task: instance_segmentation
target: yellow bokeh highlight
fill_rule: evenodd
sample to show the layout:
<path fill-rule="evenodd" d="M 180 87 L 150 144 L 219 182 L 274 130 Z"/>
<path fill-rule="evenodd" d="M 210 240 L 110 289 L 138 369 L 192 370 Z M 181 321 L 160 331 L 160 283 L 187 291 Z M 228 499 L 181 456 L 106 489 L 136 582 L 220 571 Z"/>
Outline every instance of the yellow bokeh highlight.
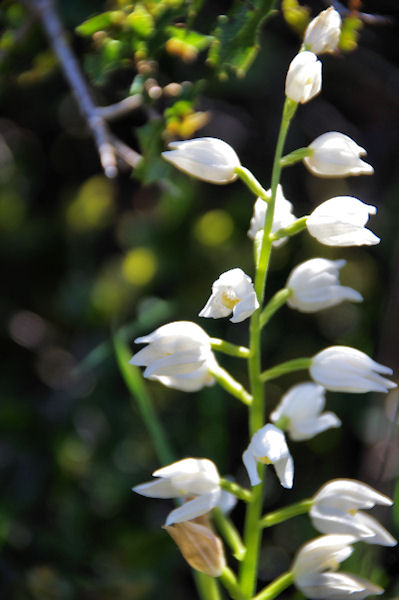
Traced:
<path fill-rule="evenodd" d="M 87 179 L 79 189 L 77 194 L 69 204 L 66 211 L 66 217 L 68 225 L 74 230 L 78 232 L 84 232 L 92 230 L 98 230 L 103 228 L 110 224 L 114 213 L 114 184 L 104 176 L 97 175 Z"/>
<path fill-rule="evenodd" d="M 122 273 L 127 282 L 133 285 L 140 286 L 144 286 L 152 280 L 157 270 L 157 259 L 155 253 L 150 249 L 143 247 L 138 247 L 131 250 L 127 253 L 122 262 Z"/>
<path fill-rule="evenodd" d="M 220 209 L 217 209 L 206 212 L 196 223 L 194 229 L 194 235 L 200 243 L 206 246 L 215 247 L 223 244 L 230 238 L 233 232 L 234 226 L 232 218 L 226 211 Z"/>

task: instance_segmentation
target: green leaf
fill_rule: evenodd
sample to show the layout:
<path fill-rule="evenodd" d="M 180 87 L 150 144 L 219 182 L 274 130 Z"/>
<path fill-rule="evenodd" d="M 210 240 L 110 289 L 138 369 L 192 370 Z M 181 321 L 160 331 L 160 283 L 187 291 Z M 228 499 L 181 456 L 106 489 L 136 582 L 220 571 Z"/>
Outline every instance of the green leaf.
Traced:
<path fill-rule="evenodd" d="M 133 31 L 139 35 L 144 38 L 151 36 L 154 31 L 155 24 L 152 16 L 142 4 L 138 4 L 130 14 L 126 18 L 126 23 Z"/>
<path fill-rule="evenodd" d="M 211 42 L 213 38 L 211 36 L 205 35 L 195 31 L 179 27 L 170 26 L 166 28 L 166 32 L 169 36 L 182 41 L 196 49 L 198 52 L 208 47 Z"/>
<path fill-rule="evenodd" d="M 237 0 L 228 16 L 223 15 L 219 17 L 219 24 L 213 34 L 214 40 L 211 45 L 207 62 L 212 66 L 222 75 L 226 75 L 228 70 L 232 70 L 238 77 L 243 77 L 257 55 L 259 48 L 258 40 L 260 29 L 266 19 L 272 12 L 276 0 Z"/>
<path fill-rule="evenodd" d="M 282 0 L 281 8 L 284 18 L 288 25 L 293 29 L 301 36 L 302 36 L 307 26 L 310 21 L 310 12 L 308 8 L 299 4 L 298 0 Z"/>
<path fill-rule="evenodd" d="M 113 25 L 117 23 L 123 13 L 120 11 L 107 11 L 91 18 L 85 21 L 74 29 L 79 35 L 86 36 L 91 36 L 98 31 L 106 29 Z"/>
<path fill-rule="evenodd" d="M 138 137 L 143 158 L 135 170 L 134 175 L 141 180 L 143 184 L 151 184 L 165 177 L 170 171 L 170 166 L 162 159 L 161 154 L 163 147 L 162 135 L 165 125 L 163 119 L 153 119 L 143 126 L 135 130 Z"/>

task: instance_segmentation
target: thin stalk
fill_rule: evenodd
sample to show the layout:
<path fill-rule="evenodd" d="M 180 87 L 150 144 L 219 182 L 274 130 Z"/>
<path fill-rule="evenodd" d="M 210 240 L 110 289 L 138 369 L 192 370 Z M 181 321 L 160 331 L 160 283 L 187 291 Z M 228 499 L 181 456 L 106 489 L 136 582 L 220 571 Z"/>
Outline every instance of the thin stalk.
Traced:
<path fill-rule="evenodd" d="M 300 358 L 296 359 L 290 360 L 264 371 L 261 375 L 261 380 L 264 382 L 277 378 L 285 374 L 296 371 L 310 368 L 312 360 L 312 358 Z"/>
<path fill-rule="evenodd" d="M 219 577 L 219 579 L 229 593 L 230 597 L 234 600 L 247 600 L 240 588 L 237 582 L 236 576 L 230 568 L 226 566 L 223 571 Z"/>
<path fill-rule="evenodd" d="M 243 358 L 248 358 L 250 354 L 249 348 L 243 346 L 239 346 L 218 338 L 211 338 L 210 341 L 212 349 L 232 356 Z"/>
<path fill-rule="evenodd" d="M 301 514 L 305 514 L 309 511 L 313 504 L 313 499 L 307 499 L 286 507 L 269 513 L 265 515 L 261 518 L 260 523 L 261 527 L 266 528 L 280 523 L 290 519 Z"/>
<path fill-rule="evenodd" d="M 218 506 L 212 512 L 212 516 L 218 530 L 227 544 L 230 548 L 234 556 L 237 560 L 242 561 L 245 555 L 246 551 L 239 533 L 229 517 L 228 518 Z"/>
<path fill-rule="evenodd" d="M 275 232 L 271 235 L 272 241 L 275 241 L 282 238 L 287 237 L 291 237 L 298 234 L 303 231 L 306 227 L 306 223 L 309 215 L 305 215 L 297 220 L 289 226 L 280 229 Z"/>
<path fill-rule="evenodd" d="M 202 600 L 222 600 L 222 598 L 217 580 L 205 574 L 198 571 L 192 570 L 196 585 L 197 589 Z"/>
<path fill-rule="evenodd" d="M 272 600 L 293 583 L 293 572 L 288 571 L 276 579 L 255 596 L 252 600 Z"/>
<path fill-rule="evenodd" d="M 246 489 L 235 483 L 221 477 L 220 481 L 220 485 L 222 489 L 229 492 L 234 495 L 238 498 L 246 502 L 250 502 L 252 498 L 252 492 Z"/>
<path fill-rule="evenodd" d="M 209 369 L 210 374 L 214 376 L 218 383 L 227 391 L 232 395 L 237 398 L 246 405 L 250 405 L 252 402 L 252 396 L 247 392 L 243 386 L 232 377 L 230 373 L 229 373 L 219 365 L 215 365 L 215 366 Z"/>
<path fill-rule="evenodd" d="M 280 160 L 282 156 L 284 145 L 290 122 L 298 105 L 287 98 L 284 105 L 282 119 L 275 152 L 271 182 L 271 194 L 266 213 L 263 236 L 258 258 L 254 286 L 260 306 L 262 306 L 265 292 L 265 284 L 270 260 L 272 245 L 271 236 L 277 192 L 281 171 Z M 244 544 L 247 549 L 240 571 L 240 586 L 245 596 L 252 597 L 256 588 L 259 554 L 262 530 L 259 523 L 262 508 L 263 494 L 263 467 L 258 468 L 262 482 L 253 488 L 253 497 L 247 508 L 244 529 Z M 261 332 L 260 317 L 261 313 L 260 308 L 252 314 L 250 325 L 250 344 L 249 373 L 251 389 L 253 399 L 249 412 L 249 431 L 250 437 L 263 426 L 265 413 L 264 388 L 261 378 Z"/>
<path fill-rule="evenodd" d="M 286 288 L 283 288 L 276 293 L 271 299 L 266 306 L 262 312 L 260 318 L 260 327 L 263 328 L 274 314 L 283 306 L 292 293 L 290 289 Z"/>

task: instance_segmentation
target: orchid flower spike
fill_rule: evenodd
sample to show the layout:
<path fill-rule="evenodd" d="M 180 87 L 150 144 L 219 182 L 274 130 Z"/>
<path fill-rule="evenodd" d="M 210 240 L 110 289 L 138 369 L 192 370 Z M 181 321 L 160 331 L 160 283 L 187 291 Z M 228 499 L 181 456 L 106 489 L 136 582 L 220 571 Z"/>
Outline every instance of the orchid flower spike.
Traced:
<path fill-rule="evenodd" d="M 309 23 L 304 35 L 304 47 L 318 55 L 325 53 L 333 53 L 337 50 L 341 32 L 341 18 L 339 12 L 332 7 L 323 11 Z"/>
<path fill-rule="evenodd" d="M 282 187 L 279 183 L 277 190 L 272 228 L 271 233 L 274 233 L 279 230 L 288 227 L 297 220 L 293 212 L 293 205 L 285 198 Z M 258 232 L 264 229 L 265 220 L 268 208 L 268 204 L 260 198 L 257 198 L 254 207 L 253 217 L 251 219 L 250 224 L 250 228 L 248 231 L 248 236 L 254 240 Z M 284 244 L 289 238 L 286 237 L 273 241 L 272 245 L 276 248 Z M 271 196 L 271 190 L 267 190 L 267 194 Z"/>
<path fill-rule="evenodd" d="M 270 416 L 272 422 L 286 430 L 290 438 L 294 441 L 300 441 L 310 439 L 327 429 L 340 427 L 341 422 L 337 416 L 332 412 L 326 412 L 322 413 L 325 403 L 325 391 L 323 387 L 311 382 L 307 382 L 293 386 L 282 398 L 279 404 Z"/>
<path fill-rule="evenodd" d="M 145 366 L 144 377 L 161 382 L 165 386 L 189 392 L 197 391 L 203 387 L 212 385 L 215 381 L 208 371 L 215 366 L 216 360 L 211 349 L 210 338 L 202 328 L 191 322 L 179 321 L 170 323 L 160 327 L 150 334 L 136 339 L 135 343 L 149 344 L 133 356 L 129 363 L 138 366 Z"/>
<path fill-rule="evenodd" d="M 381 241 L 377 236 L 368 229 L 364 227 L 368 220 L 370 214 L 372 215 L 376 213 L 377 209 L 373 206 L 365 204 L 356 198 L 347 196 L 332 198 L 324 202 L 316 208 L 306 220 L 306 226 L 309 234 L 323 244 L 329 246 L 346 247 L 350 246 L 373 245 L 377 244 Z"/>
<path fill-rule="evenodd" d="M 279 428 L 271 424 L 267 424 L 256 432 L 253 436 L 248 447 L 244 452 L 242 456 L 243 462 L 247 470 L 250 481 L 252 486 L 258 485 L 261 481 L 257 469 L 257 463 L 272 464 L 274 468 L 282 486 L 286 488 L 292 488 L 293 483 L 294 467 L 293 461 L 286 442 L 284 434 Z"/>
<path fill-rule="evenodd" d="M 147 497 L 158 498 L 178 498 L 189 499 L 185 503 L 170 512 L 166 521 L 166 526 L 193 519 L 210 511 L 218 504 L 221 495 L 220 478 L 218 471 L 214 463 L 208 459 L 186 458 L 154 471 L 153 476 L 159 479 L 135 486 L 133 491 Z"/>
<path fill-rule="evenodd" d="M 354 348 L 343 346 L 331 346 L 321 351 L 312 358 L 310 369 L 310 373 L 313 380 L 331 391 L 339 391 L 353 393 L 363 393 L 372 391 L 379 392 L 388 392 L 389 389 L 395 388 L 397 384 L 380 375 L 385 374 L 392 375 L 392 369 L 376 362 L 364 353 Z"/>
<path fill-rule="evenodd" d="M 379 544 L 385 546 L 393 546 L 398 543 L 385 528 L 376 520 L 358 509 L 362 508 L 366 509 L 373 508 L 376 504 L 388 506 L 393 504 L 391 499 L 375 490 L 371 487 L 359 481 L 348 479 L 335 479 L 324 484 L 313 498 L 313 504 L 309 513 L 314 527 L 323 534 L 335 534 L 346 533 L 352 535 L 357 539 L 372 544 Z"/>
<path fill-rule="evenodd" d="M 322 67 L 321 63 L 313 52 L 303 51 L 296 55 L 290 64 L 286 78 L 285 89 L 285 93 L 288 98 L 297 103 L 305 103 L 309 101 L 321 91 L 322 79 Z"/>
<path fill-rule="evenodd" d="M 240 161 L 236 153 L 230 145 L 217 138 L 205 137 L 190 140 L 173 142 L 168 145 L 171 150 L 162 153 L 163 158 L 174 165 L 178 169 L 194 177 L 211 183 L 220 184 L 226 184 L 234 181 L 238 177 L 234 170 L 240 166 Z"/>
<path fill-rule="evenodd" d="M 336 600 L 362 600 L 369 595 L 381 594 L 383 590 L 371 583 L 354 575 L 346 573 L 336 573 L 339 564 L 349 557 L 353 551 L 352 543 L 357 540 L 351 535 L 324 535 L 307 543 L 298 551 L 291 568 L 296 586 L 307 598 L 321 600 L 327 599 Z"/>
<path fill-rule="evenodd" d="M 360 293 L 349 287 L 341 286 L 339 282 L 339 270 L 346 264 L 346 260 L 331 260 L 320 258 L 315 258 L 302 263 L 293 269 L 288 279 L 286 286 L 291 291 L 291 295 L 287 300 L 288 307 L 307 313 L 316 312 L 336 305 L 345 300 L 357 302 L 363 301 Z"/>
<path fill-rule="evenodd" d="M 214 319 L 228 316 L 232 313 L 233 315 L 230 321 L 234 323 L 240 322 L 252 315 L 259 305 L 251 278 L 244 273 L 240 268 L 235 268 L 224 273 L 212 284 L 212 294 L 204 307 L 199 314 L 200 317 L 209 317 Z"/>
<path fill-rule="evenodd" d="M 338 132 L 333 131 L 321 135 L 317 138 L 309 145 L 309 149 L 312 150 L 312 154 L 303 159 L 305 165 L 311 173 L 317 176 L 331 178 L 362 175 L 371 175 L 375 171 L 371 165 L 359 158 L 367 154 L 366 150 L 361 147 L 348 136 Z"/>

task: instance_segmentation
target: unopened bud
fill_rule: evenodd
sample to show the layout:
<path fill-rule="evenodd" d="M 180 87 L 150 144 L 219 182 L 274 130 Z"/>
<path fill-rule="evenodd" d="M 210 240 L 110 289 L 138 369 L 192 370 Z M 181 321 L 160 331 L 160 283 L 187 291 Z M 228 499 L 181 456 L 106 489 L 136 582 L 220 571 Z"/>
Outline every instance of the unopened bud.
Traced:
<path fill-rule="evenodd" d="M 210 525 L 209 520 L 205 515 L 194 520 L 177 523 L 173 525 L 165 527 L 166 530 L 176 543 L 188 564 L 194 569 L 212 577 L 219 577 L 226 565 L 225 555 L 221 539 L 215 534 Z"/>

